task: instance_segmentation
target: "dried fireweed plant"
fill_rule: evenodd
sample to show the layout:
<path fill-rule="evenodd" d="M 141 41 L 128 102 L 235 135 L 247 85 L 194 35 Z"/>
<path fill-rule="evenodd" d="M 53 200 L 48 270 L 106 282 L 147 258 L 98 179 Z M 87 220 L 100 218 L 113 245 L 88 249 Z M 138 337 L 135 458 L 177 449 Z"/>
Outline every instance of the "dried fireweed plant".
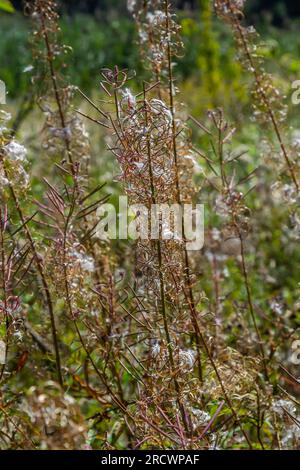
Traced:
<path fill-rule="evenodd" d="M 1 109 L 0 120 L 0 420 L 0 449 L 299 449 L 299 430 L 296 369 L 288 365 L 287 349 L 297 337 L 297 292 L 285 301 L 273 287 L 276 275 L 258 236 L 260 230 L 268 231 L 268 192 L 259 181 L 271 171 L 273 176 L 271 206 L 276 207 L 276 194 L 288 196 L 288 220 L 282 216 L 286 238 L 294 244 L 297 237 L 299 178 L 298 166 L 284 121 L 284 111 L 278 104 L 278 92 L 265 72 L 254 41 L 254 31 L 243 25 L 242 1 L 214 1 L 216 13 L 233 28 L 239 53 L 256 86 L 253 101 L 255 121 L 271 124 L 264 140 L 264 164 L 254 168 L 246 149 L 240 149 L 235 142 L 236 129 L 227 121 L 223 109 L 210 110 L 200 119 L 190 116 L 181 102 L 175 67 L 183 52 L 179 23 L 169 0 L 128 1 L 128 9 L 135 21 L 147 79 L 142 82 L 129 71 L 117 66 L 101 69 L 99 99 L 95 100 L 68 83 L 65 63 L 72 51 L 62 43 L 57 3 L 51 0 L 25 2 L 25 13 L 31 18 L 34 73 L 32 81 L 43 126 L 38 137 L 38 154 L 45 166 L 37 192 L 33 179 L 31 154 L 10 131 L 10 116 Z M 135 208 L 135 218 L 155 204 L 176 205 L 206 203 L 205 245 L 201 251 L 189 251 L 184 224 L 180 227 L 182 236 L 174 237 L 175 221 L 169 226 L 160 212 L 157 216 L 158 237 L 151 239 L 149 225 L 140 229 L 140 239 L 126 241 L 125 255 L 121 255 L 114 241 L 99 238 L 99 208 L 111 198 L 108 192 L 95 176 L 88 126 L 99 126 L 118 169 L 117 185 Z M 79 97 L 91 112 L 76 109 L 75 104 Z M 295 226 L 289 235 L 287 228 L 292 219 Z"/>

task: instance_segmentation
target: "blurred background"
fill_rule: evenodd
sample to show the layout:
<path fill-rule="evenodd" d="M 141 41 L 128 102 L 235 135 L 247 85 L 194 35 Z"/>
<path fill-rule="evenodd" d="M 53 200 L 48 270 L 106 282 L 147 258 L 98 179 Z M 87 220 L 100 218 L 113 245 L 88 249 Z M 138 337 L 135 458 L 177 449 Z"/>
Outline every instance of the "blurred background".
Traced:
<path fill-rule="evenodd" d="M 71 82 L 90 92 L 97 86 L 97 78 L 101 67 L 116 65 L 143 73 L 139 58 L 135 26 L 127 10 L 127 0 L 61 0 L 61 25 L 63 42 L 67 45 L 72 44 L 73 53 L 67 58 L 66 74 Z M 234 111 L 248 100 L 243 94 L 241 83 L 242 72 L 236 60 L 231 35 L 220 21 L 215 18 L 210 0 L 176 0 L 172 3 L 177 7 L 186 48 L 184 57 L 179 60 L 177 74 L 184 82 L 183 90 L 189 91 L 191 81 L 197 81 L 199 92 L 198 111 L 202 108 L 220 104 L 219 97 L 228 96 L 230 109 Z M 289 80 L 300 75 L 300 38 L 298 34 L 300 23 L 300 3 L 293 0 L 246 0 L 247 21 L 258 29 L 267 47 L 262 52 L 270 61 L 270 65 L 280 81 L 289 75 Z M 12 0 L 15 11 L 9 12 L 0 11 L 1 40 L 0 45 L 0 78 L 6 83 L 9 100 L 21 98 L 30 89 L 30 70 L 32 61 L 29 43 L 30 22 L 22 13 L 22 0 Z M 221 76 L 221 71 L 225 73 L 225 78 Z M 223 100 L 222 106 L 226 105 Z"/>
<path fill-rule="evenodd" d="M 296 16 L 300 14 L 300 3 L 294 0 L 250 0 L 248 3 L 248 9 L 251 14 L 260 13 L 267 14 L 271 14 L 276 21 L 281 21 L 287 17 Z M 63 0 L 62 3 L 65 9 L 70 13 L 78 12 L 79 11 L 93 14 L 96 12 L 106 12 L 110 10 L 116 9 L 119 11 L 125 11 L 124 1 L 120 0 Z M 173 2 L 179 9 L 197 9 L 199 3 L 198 0 L 177 0 Z M 13 3 L 16 8 L 21 8 L 22 0 L 13 0 Z"/>

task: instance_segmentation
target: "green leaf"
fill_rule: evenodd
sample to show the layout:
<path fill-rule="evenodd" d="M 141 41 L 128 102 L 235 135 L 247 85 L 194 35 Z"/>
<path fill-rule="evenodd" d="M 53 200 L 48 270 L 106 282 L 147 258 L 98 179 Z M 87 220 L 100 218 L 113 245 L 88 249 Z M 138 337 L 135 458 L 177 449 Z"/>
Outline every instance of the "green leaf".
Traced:
<path fill-rule="evenodd" d="M 15 10 L 10 0 L 0 0 L 0 10 L 10 13 L 13 13 Z"/>

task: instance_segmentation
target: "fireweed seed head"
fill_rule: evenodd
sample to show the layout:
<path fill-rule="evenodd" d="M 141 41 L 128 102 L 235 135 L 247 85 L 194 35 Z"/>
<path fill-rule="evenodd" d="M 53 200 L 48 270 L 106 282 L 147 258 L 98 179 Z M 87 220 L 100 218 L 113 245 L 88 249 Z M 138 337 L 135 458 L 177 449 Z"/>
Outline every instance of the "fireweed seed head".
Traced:
<path fill-rule="evenodd" d="M 135 9 L 137 1 L 135 0 L 127 0 L 127 8 L 130 13 L 133 13 Z"/>
<path fill-rule="evenodd" d="M 270 307 L 272 311 L 273 312 L 277 315 L 279 316 L 283 315 L 284 311 L 284 307 L 282 302 L 279 300 L 275 298 L 270 301 Z"/>
<path fill-rule="evenodd" d="M 1 168 L 0 170 L 0 188 L 2 188 L 9 185 L 9 181 L 4 175 L 1 171 Z"/>
<path fill-rule="evenodd" d="M 289 448 L 295 444 L 299 443 L 300 435 L 300 428 L 298 423 L 292 425 L 286 429 L 286 433 L 283 435 L 282 440 L 282 444 L 284 448 Z"/>
<path fill-rule="evenodd" d="M 196 358 L 195 351 L 189 349 L 187 350 L 180 350 L 178 354 L 179 358 L 179 366 L 183 368 L 190 371 L 193 369 L 195 362 Z"/>
<path fill-rule="evenodd" d="M 7 131 L 7 129 L 6 125 L 9 120 L 10 122 L 11 116 L 12 115 L 8 113 L 3 110 L 0 110 L 0 136 L 3 132 Z"/>
<path fill-rule="evenodd" d="M 160 10 L 156 10 L 152 13 L 153 12 L 148 12 L 146 16 L 146 19 L 148 23 L 157 26 L 164 24 L 166 20 L 166 15 L 164 11 Z"/>
<path fill-rule="evenodd" d="M 155 359 L 156 358 L 160 355 L 161 351 L 161 349 L 160 345 L 158 341 L 154 341 L 152 345 L 150 351 L 151 357 Z"/>
<path fill-rule="evenodd" d="M 217 11 L 219 15 L 228 16 L 236 16 L 236 15 L 240 16 L 242 13 L 244 8 L 245 2 L 245 0 L 215 0 L 214 4 Z"/>
<path fill-rule="evenodd" d="M 4 151 L 7 156 L 11 161 L 15 161 L 24 162 L 26 159 L 27 151 L 25 147 L 15 141 L 12 141 L 4 147 Z"/>
<path fill-rule="evenodd" d="M 274 401 L 273 405 L 273 409 L 275 413 L 283 417 L 285 414 L 285 410 L 289 413 L 293 415 L 295 415 L 296 411 L 297 411 L 295 406 L 291 401 L 283 399 L 279 399 L 279 400 Z"/>
<path fill-rule="evenodd" d="M 125 89 L 121 91 L 122 97 L 122 104 L 129 106 L 127 107 L 133 110 L 136 108 L 136 99 L 135 97 L 129 88 L 125 88 Z"/>
<path fill-rule="evenodd" d="M 93 273 L 95 270 L 95 266 L 94 259 L 86 254 L 85 253 L 74 250 L 72 250 L 70 254 L 70 262 L 72 263 L 74 262 L 79 265 L 82 270 L 86 272 Z"/>
<path fill-rule="evenodd" d="M 157 115 L 159 115 L 163 114 L 171 124 L 172 120 L 172 116 L 171 112 L 168 107 L 162 100 L 157 99 L 153 99 L 150 101 L 150 105 L 153 113 Z"/>
<path fill-rule="evenodd" d="M 4 341 L 0 340 L 0 364 L 2 365 L 6 363 L 6 343 L 5 345 Z"/>
<path fill-rule="evenodd" d="M 195 408 L 191 408 L 191 417 L 194 427 L 197 428 L 197 427 L 205 425 L 210 421 L 211 417 L 208 413 L 202 410 Z"/>

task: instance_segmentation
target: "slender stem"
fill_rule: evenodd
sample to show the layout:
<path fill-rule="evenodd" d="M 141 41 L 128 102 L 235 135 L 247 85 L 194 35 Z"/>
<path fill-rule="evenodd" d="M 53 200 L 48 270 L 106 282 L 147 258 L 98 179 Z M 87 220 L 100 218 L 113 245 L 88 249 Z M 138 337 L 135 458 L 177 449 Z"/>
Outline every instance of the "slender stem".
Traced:
<path fill-rule="evenodd" d="M 6 259 L 5 251 L 4 230 L 5 220 L 6 214 L 5 210 L 3 215 L 2 210 L 0 206 L 0 238 L 1 260 L 2 287 L 3 295 L 3 303 L 5 319 L 5 330 L 6 328 L 5 337 L 5 354 L 4 363 L 1 368 L 0 377 L 1 381 L 5 370 L 6 363 L 6 359 L 8 355 L 8 337 L 9 327 L 10 321 L 9 323 L 8 308 L 7 299 L 8 295 L 7 290 L 7 282 Z"/>
<path fill-rule="evenodd" d="M 240 418 L 235 410 L 231 400 L 228 395 L 222 379 L 219 373 L 218 369 L 208 346 L 204 337 L 201 332 L 200 327 L 199 330 L 199 335 L 203 344 L 205 350 L 207 355 L 216 375 L 218 381 L 221 387 L 224 397 L 225 400 L 228 406 L 232 412 L 241 430 L 250 449 L 252 449 L 252 445 L 247 434 L 243 428 Z"/>
<path fill-rule="evenodd" d="M 250 51 L 248 45 L 243 29 L 240 24 L 235 14 L 230 0 L 227 1 L 228 4 L 234 19 L 234 24 L 239 36 L 241 41 L 248 61 L 256 82 L 256 88 L 261 97 L 271 121 L 278 141 L 283 155 L 289 170 L 292 179 L 296 189 L 298 193 L 300 190 L 299 184 L 291 161 L 284 143 L 278 123 L 269 100 L 264 90 L 263 83 L 260 75 L 252 56 Z"/>
<path fill-rule="evenodd" d="M 239 236 L 241 250 L 242 268 L 243 275 L 246 288 L 248 305 L 251 317 L 256 333 L 258 339 L 261 357 L 263 362 L 264 372 L 265 377 L 268 381 L 268 375 L 266 359 L 263 344 L 262 338 L 257 323 L 255 316 L 250 286 L 246 264 L 245 255 L 245 251 L 243 238 L 241 232 L 237 226 L 238 237 Z"/>
<path fill-rule="evenodd" d="M 169 330 L 167 315 L 166 303 L 165 294 L 165 286 L 163 270 L 162 252 L 160 236 L 160 232 L 157 242 L 156 240 L 156 245 L 158 260 L 158 265 L 160 289 L 161 304 L 164 329 L 166 337 L 169 360 L 175 388 L 177 395 L 177 399 L 179 408 L 181 412 L 182 418 L 186 431 L 188 431 L 188 424 L 186 418 L 185 412 L 180 398 L 180 387 L 175 374 L 175 365 L 172 348 L 171 338 Z M 149 138 L 147 134 L 147 151 L 149 174 L 151 193 L 151 201 L 153 205 L 156 205 L 156 198 L 154 181 L 153 177 L 152 162 L 151 148 Z M 145 84 L 143 85 L 144 97 L 145 120 L 147 129 L 149 124 L 146 99 Z M 161 228 L 161 221 L 159 221 L 159 225 Z"/>
<path fill-rule="evenodd" d="M 172 114 L 172 139 L 174 162 L 176 193 L 177 202 L 182 208 L 182 205 L 178 167 L 178 157 L 176 135 L 175 110 L 174 103 L 174 95 L 173 90 L 174 84 L 172 62 L 172 55 L 170 41 L 169 0 L 165 0 L 166 27 L 167 31 L 168 39 L 167 53 L 168 65 L 169 97 L 171 116 Z M 199 328 L 197 320 L 197 314 L 193 292 L 190 268 L 189 257 L 186 244 L 184 221 L 182 219 L 182 232 L 184 244 L 183 251 L 185 268 L 184 272 L 185 282 L 185 287 L 188 293 L 188 302 L 191 315 L 191 319 L 195 335 L 197 354 L 197 359 L 199 379 L 202 383 L 203 377 L 201 355 L 201 347 L 199 333 Z"/>
<path fill-rule="evenodd" d="M 63 107 L 60 96 L 57 80 L 56 72 L 54 66 L 53 60 L 54 56 L 52 49 L 51 44 L 47 30 L 43 9 L 42 7 L 40 12 L 43 31 L 43 37 L 45 42 L 47 53 L 47 60 L 49 67 L 50 75 L 53 87 L 55 99 L 57 104 L 59 114 L 61 122 L 62 129 L 66 129 L 66 122 L 64 114 Z M 70 147 L 70 143 L 68 138 L 66 135 L 65 139 L 67 152 L 69 161 L 71 165 L 71 170 L 74 177 L 75 172 L 74 164 Z"/>
<path fill-rule="evenodd" d="M 40 276 L 46 298 L 46 302 L 50 319 L 51 325 L 52 337 L 55 354 L 56 362 L 56 366 L 59 384 L 63 387 L 63 382 L 59 349 L 56 324 L 53 305 L 49 287 L 46 279 L 42 262 L 38 253 L 37 252 L 34 240 L 29 229 L 24 216 L 16 193 L 11 183 L 8 175 L 5 166 L 4 167 L 5 175 L 9 182 L 9 186 L 12 197 L 23 227 L 30 245 L 34 258 L 37 270 Z"/>
<path fill-rule="evenodd" d="M 238 236 L 240 243 L 241 254 L 242 264 L 242 272 L 246 289 L 247 295 L 247 300 L 251 318 L 254 326 L 259 346 L 261 358 L 263 363 L 264 373 L 266 380 L 268 380 L 268 375 L 266 359 L 261 335 L 258 326 L 256 319 L 253 305 L 252 296 L 246 263 L 245 249 L 244 244 L 243 236 L 241 231 L 237 220 L 235 215 L 233 213 L 232 218 L 232 223 Z M 219 142 L 223 140 L 221 131 L 222 127 L 222 121 L 218 125 L 218 142 L 219 152 L 223 152 L 223 147 Z M 222 180 L 223 186 L 227 192 L 230 190 L 229 186 L 226 180 L 225 173 L 223 169 L 223 175 Z M 223 163 L 223 159 L 219 154 L 219 163 L 222 168 Z"/>

